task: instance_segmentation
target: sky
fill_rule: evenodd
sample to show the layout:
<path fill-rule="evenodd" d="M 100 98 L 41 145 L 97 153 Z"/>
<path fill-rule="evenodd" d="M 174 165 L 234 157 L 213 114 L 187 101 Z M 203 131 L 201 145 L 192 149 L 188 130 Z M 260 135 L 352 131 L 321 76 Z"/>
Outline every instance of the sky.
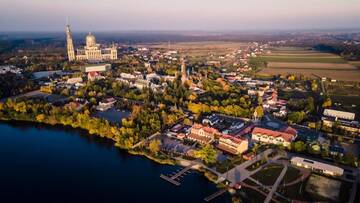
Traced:
<path fill-rule="evenodd" d="M 360 28 L 360 0 L 0 0 L 0 31 L 63 31 L 68 16 L 73 31 L 174 31 L 178 30 L 197 31 L 235 31 L 258 30 L 281 30 L 304 29 L 333 29 Z"/>

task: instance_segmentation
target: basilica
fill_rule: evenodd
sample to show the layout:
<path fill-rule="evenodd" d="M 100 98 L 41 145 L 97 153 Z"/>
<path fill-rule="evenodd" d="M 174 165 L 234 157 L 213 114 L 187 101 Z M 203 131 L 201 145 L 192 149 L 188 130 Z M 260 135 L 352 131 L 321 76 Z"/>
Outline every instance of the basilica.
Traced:
<path fill-rule="evenodd" d="M 74 49 L 72 34 L 70 29 L 70 25 L 67 25 L 66 28 L 67 48 L 68 60 L 71 61 L 91 61 L 95 62 L 102 61 L 115 60 L 118 58 L 117 55 L 117 47 L 114 45 L 110 47 L 103 47 L 99 44 L 96 43 L 96 39 L 95 36 L 90 33 L 86 36 L 86 46 L 85 46 L 81 49 Z"/>

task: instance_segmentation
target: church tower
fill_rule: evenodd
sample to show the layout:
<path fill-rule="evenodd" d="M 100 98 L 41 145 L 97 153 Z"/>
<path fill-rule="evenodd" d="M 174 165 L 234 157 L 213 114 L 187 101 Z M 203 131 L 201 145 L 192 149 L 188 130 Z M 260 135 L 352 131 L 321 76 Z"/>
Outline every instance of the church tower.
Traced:
<path fill-rule="evenodd" d="M 70 28 L 70 26 L 68 23 L 66 26 L 66 36 L 67 46 L 67 50 L 68 60 L 70 61 L 74 61 L 75 59 L 75 54 L 73 42 L 72 35 Z"/>

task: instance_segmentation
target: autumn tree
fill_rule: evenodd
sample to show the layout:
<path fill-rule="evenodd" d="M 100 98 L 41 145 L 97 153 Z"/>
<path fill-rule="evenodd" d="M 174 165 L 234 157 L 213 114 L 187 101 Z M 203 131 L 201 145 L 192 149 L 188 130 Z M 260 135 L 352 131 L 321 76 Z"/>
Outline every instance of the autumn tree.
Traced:
<path fill-rule="evenodd" d="M 258 118 L 262 118 L 264 115 L 264 111 L 262 106 L 258 106 L 255 108 L 255 112 L 256 116 L 254 117 Z"/>
<path fill-rule="evenodd" d="M 322 105 L 323 108 L 327 108 L 332 106 L 332 102 L 330 98 L 327 98 Z"/>
<path fill-rule="evenodd" d="M 159 153 L 161 144 L 161 141 L 157 139 L 153 139 L 155 140 L 151 140 L 149 144 L 148 148 L 150 151 L 152 153 L 156 155 Z"/>

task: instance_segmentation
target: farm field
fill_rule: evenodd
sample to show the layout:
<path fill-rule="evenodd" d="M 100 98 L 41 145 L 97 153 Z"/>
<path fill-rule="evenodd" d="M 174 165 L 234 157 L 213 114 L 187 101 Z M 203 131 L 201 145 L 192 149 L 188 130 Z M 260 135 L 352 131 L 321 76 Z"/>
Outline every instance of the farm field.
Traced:
<path fill-rule="evenodd" d="M 316 69 L 315 70 L 311 69 L 288 68 L 287 68 L 265 68 L 258 73 L 262 74 L 275 75 L 281 74 L 282 75 L 293 74 L 298 75 L 302 74 L 307 77 L 311 78 L 322 77 L 332 78 L 337 80 L 348 81 L 360 81 L 360 71 L 358 70 L 334 70 L 324 69 L 320 70 Z"/>
<path fill-rule="evenodd" d="M 201 42 L 182 42 L 169 44 L 172 49 L 235 49 L 244 48 L 248 46 L 248 44 L 247 43 L 237 42 L 233 42 L 215 41 L 205 41 Z M 168 48 L 168 43 L 159 43 L 161 44 L 156 44 L 150 46 L 153 48 Z"/>
<path fill-rule="evenodd" d="M 339 57 L 328 56 L 310 55 L 280 55 L 272 56 L 266 55 L 261 57 L 263 58 L 269 62 L 280 62 L 299 63 L 338 63 L 342 64 L 343 63 L 347 63 L 346 61 Z"/>
<path fill-rule="evenodd" d="M 360 61 L 350 61 L 352 62 L 348 62 L 351 64 L 359 68 L 360 68 Z"/>
<path fill-rule="evenodd" d="M 327 70 L 331 69 L 332 70 L 358 70 L 357 68 L 352 65 L 348 63 L 321 63 L 317 62 L 311 63 L 303 62 L 299 63 L 281 62 L 269 62 L 268 64 L 268 68 L 287 68 L 294 69 L 292 68 L 301 69 L 310 69 Z"/>
<path fill-rule="evenodd" d="M 359 62 L 348 62 L 339 56 L 334 54 L 315 51 L 308 48 L 286 47 L 281 47 L 279 48 L 274 48 L 268 53 L 262 56 L 268 63 L 267 68 L 262 69 L 258 74 L 264 74 L 275 75 L 279 74 L 283 75 L 290 74 L 300 75 L 301 74 L 307 77 L 313 78 L 316 77 L 325 77 L 334 79 L 338 80 L 349 81 L 360 81 L 360 75 Z"/>
<path fill-rule="evenodd" d="M 249 46 L 248 45 L 247 43 L 237 42 L 233 42 L 213 41 L 206 41 L 202 42 L 182 42 L 170 44 L 170 48 L 173 49 L 186 53 L 187 56 L 197 57 L 201 57 L 218 56 L 227 54 L 235 51 L 239 49 L 244 49 Z M 156 49 L 168 49 L 169 44 L 167 43 L 162 43 L 158 44 L 154 44 L 148 46 Z"/>

